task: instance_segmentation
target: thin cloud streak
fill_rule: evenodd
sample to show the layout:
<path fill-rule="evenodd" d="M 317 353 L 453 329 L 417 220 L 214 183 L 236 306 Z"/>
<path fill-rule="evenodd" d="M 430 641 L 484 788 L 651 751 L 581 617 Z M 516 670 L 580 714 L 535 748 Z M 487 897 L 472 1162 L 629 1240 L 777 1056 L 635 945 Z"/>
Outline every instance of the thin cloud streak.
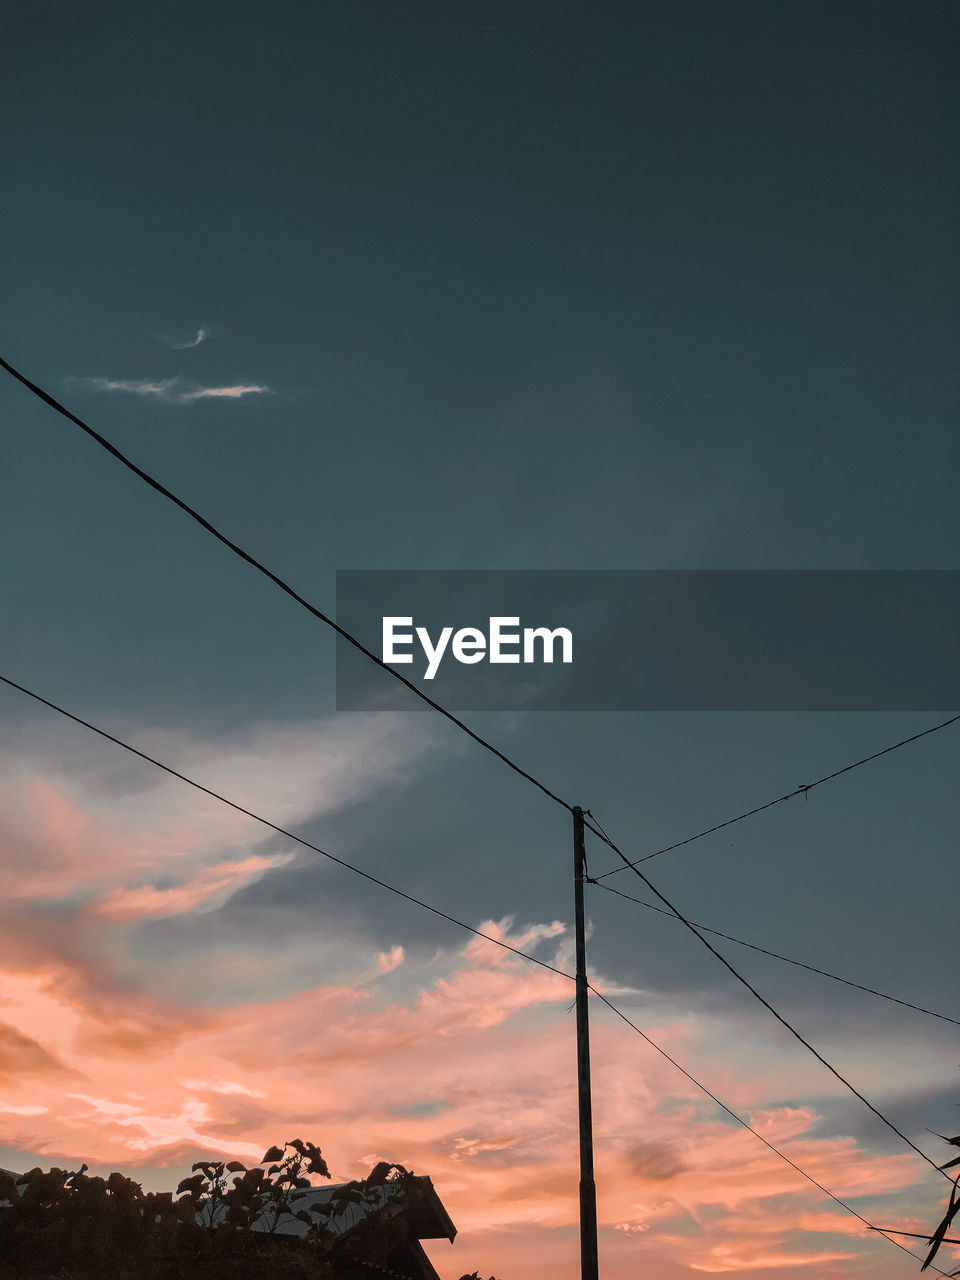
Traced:
<path fill-rule="evenodd" d="M 156 916 L 182 914 L 204 905 L 211 899 L 221 899 L 262 872 L 286 865 L 293 858 L 292 854 L 270 856 L 252 856 L 233 862 L 222 863 L 202 869 L 197 875 L 182 885 L 161 889 L 149 884 L 133 889 L 117 888 L 94 909 L 105 917 L 121 920 L 135 920 Z"/>
<path fill-rule="evenodd" d="M 123 393 L 158 399 L 167 403 L 184 404 L 207 399 L 237 400 L 250 395 L 271 394 L 271 388 L 261 384 L 237 384 L 221 386 L 204 386 L 175 377 L 156 381 L 145 379 L 113 379 L 98 377 L 92 377 L 79 380 L 80 384 L 90 390 L 102 393 Z"/>
<path fill-rule="evenodd" d="M 163 337 L 161 340 L 168 346 L 175 350 L 185 350 L 194 348 L 198 346 L 207 339 L 208 335 L 206 328 L 201 327 L 196 330 L 195 336 L 181 339 L 170 337 Z"/>

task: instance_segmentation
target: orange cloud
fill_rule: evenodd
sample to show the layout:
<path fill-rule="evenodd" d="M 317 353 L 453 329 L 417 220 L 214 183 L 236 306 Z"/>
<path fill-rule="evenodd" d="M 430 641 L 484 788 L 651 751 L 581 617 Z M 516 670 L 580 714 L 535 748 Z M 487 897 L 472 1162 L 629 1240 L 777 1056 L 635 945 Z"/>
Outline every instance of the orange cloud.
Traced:
<path fill-rule="evenodd" d="M 377 970 L 379 974 L 384 975 L 393 971 L 404 962 L 404 949 L 400 946 L 396 946 L 388 953 L 380 953 L 378 957 Z"/>
<path fill-rule="evenodd" d="M 271 857 L 253 856 L 204 868 L 181 885 L 165 889 L 159 889 L 150 884 L 134 889 L 116 889 L 95 905 L 96 913 L 109 919 L 130 921 L 150 917 L 180 914 L 223 897 L 261 873 L 288 863 L 292 854 Z"/>
<path fill-rule="evenodd" d="M 7 1082 L 40 1075 L 60 1074 L 70 1071 L 54 1054 L 37 1041 L 13 1026 L 0 1022 L 0 1081 Z"/>
<path fill-rule="evenodd" d="M 451 955 L 447 974 L 432 978 L 412 1002 L 386 1002 L 352 985 L 309 990 L 279 1001 L 192 1012 L 181 1031 L 119 1059 L 97 1016 L 75 999 L 64 1005 L 41 977 L 30 994 L 21 973 L 18 1002 L 4 1007 L 12 1028 L 43 1051 L 53 1044 L 86 1081 L 67 1090 L 44 1071 L 24 1070 L 8 1100 L 18 1112 L 0 1111 L 0 1143 L 28 1142 L 42 1163 L 64 1152 L 92 1163 L 162 1167 L 208 1151 L 254 1159 L 272 1142 L 300 1134 L 320 1142 L 337 1176 L 356 1176 L 378 1158 L 391 1158 L 432 1176 L 466 1241 L 512 1240 L 515 1273 L 531 1233 L 549 1244 L 575 1226 L 577 1213 L 575 1051 L 567 982 L 513 962 L 485 967 L 475 949 L 468 957 Z M 836 1247 L 835 1238 L 855 1239 L 860 1224 L 820 1207 L 823 1198 L 749 1134 L 702 1114 L 691 1089 L 609 1026 L 595 1026 L 597 1176 L 603 1239 L 634 1240 L 632 1259 L 604 1269 L 613 1280 L 634 1275 L 639 1248 L 683 1269 L 719 1273 L 844 1266 L 858 1246 Z M 754 1124 L 842 1195 L 893 1191 L 914 1180 L 909 1157 L 870 1157 L 847 1138 L 811 1138 L 812 1109 L 756 1108 Z M 687 1097 L 687 1112 L 664 1114 L 656 1099 Z M 493 1270 L 500 1246 L 490 1258 L 470 1248 L 469 1263 Z M 692 1235 L 676 1233 L 677 1217 L 689 1221 Z M 571 1244 L 556 1252 L 564 1274 Z M 42 1026 L 44 1041 L 29 1038 Z"/>
<path fill-rule="evenodd" d="M 431 1175 L 462 1234 L 455 1251 L 429 1250 L 450 1280 L 475 1267 L 511 1280 L 552 1280 L 572 1273 L 578 1208 L 575 1055 L 572 983 L 476 937 L 421 966 L 385 939 L 370 945 L 342 977 L 281 998 L 216 1004 L 205 989 L 203 968 L 178 997 L 161 975 L 146 983 L 136 950 L 136 922 L 216 907 L 250 879 L 280 867 L 285 858 L 247 848 L 232 861 L 222 851 L 252 837 L 241 819 L 220 825 L 204 804 L 173 804 L 149 837 L 139 835 L 123 806 L 84 804 L 51 782 L 22 780 L 8 785 L 0 828 L 0 889 L 10 888 L 0 912 L 0 1143 L 29 1153 L 30 1163 L 78 1162 L 155 1168 L 157 1187 L 170 1187 L 169 1167 L 211 1152 L 251 1160 L 275 1141 L 300 1135 L 321 1143 L 335 1176 L 357 1176 L 382 1157 Z M 769 1275 L 786 1269 L 818 1280 L 855 1274 L 863 1252 L 878 1280 L 903 1270 L 895 1251 L 875 1240 L 748 1133 L 721 1119 L 668 1063 L 597 1010 L 593 1030 L 596 1161 L 605 1277 L 631 1279 L 644 1263 L 659 1280 L 680 1280 L 694 1272 Z M 680 1010 L 660 1005 L 650 1034 L 749 1114 L 754 1127 L 840 1196 L 891 1196 L 917 1181 L 917 1163 L 909 1156 L 872 1156 L 847 1135 L 820 1135 L 816 1107 L 778 1105 L 770 1099 L 798 1096 L 793 1073 L 761 1081 L 710 1056 L 714 1027 Z M 570 928 L 560 921 L 516 925 L 508 918 L 477 927 L 555 963 L 569 954 Z M 272 950 L 237 939 L 237 951 L 215 961 L 239 977 L 276 960 Z M 254 776 L 258 756 L 252 747 L 208 764 L 212 774 Z M 304 815 L 315 780 L 303 769 L 280 800 L 285 813 Z M 353 794 L 334 764 L 324 804 Z M 400 766 L 389 742 L 374 770 L 387 777 Z"/>

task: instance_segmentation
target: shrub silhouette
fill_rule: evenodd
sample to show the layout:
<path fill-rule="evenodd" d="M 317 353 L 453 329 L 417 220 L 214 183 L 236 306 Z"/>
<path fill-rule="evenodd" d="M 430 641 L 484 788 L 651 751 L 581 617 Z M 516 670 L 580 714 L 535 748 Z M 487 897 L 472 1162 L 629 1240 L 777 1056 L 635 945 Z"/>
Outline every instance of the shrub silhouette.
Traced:
<path fill-rule="evenodd" d="M 297 1204 L 314 1186 L 308 1175 L 331 1177 L 319 1148 L 298 1138 L 268 1150 L 259 1165 L 249 1168 L 239 1161 L 198 1161 L 174 1193 L 144 1193 L 140 1185 L 116 1172 L 105 1178 L 87 1176 L 85 1164 L 78 1172 L 36 1168 L 17 1178 L 0 1173 L 0 1199 L 9 1201 L 9 1208 L 0 1209 L 0 1280 L 220 1280 L 262 1280 L 269 1274 L 282 1274 L 285 1280 L 370 1280 L 370 1264 L 383 1266 L 406 1231 L 403 1217 L 377 1213 L 394 1187 L 413 1177 L 401 1166 L 379 1163 L 366 1178 L 337 1187 L 330 1199 L 307 1212 Z M 307 1224 L 303 1236 L 280 1235 L 277 1230 L 294 1219 Z M 350 1231 L 342 1230 L 344 1215 L 355 1208 Z"/>

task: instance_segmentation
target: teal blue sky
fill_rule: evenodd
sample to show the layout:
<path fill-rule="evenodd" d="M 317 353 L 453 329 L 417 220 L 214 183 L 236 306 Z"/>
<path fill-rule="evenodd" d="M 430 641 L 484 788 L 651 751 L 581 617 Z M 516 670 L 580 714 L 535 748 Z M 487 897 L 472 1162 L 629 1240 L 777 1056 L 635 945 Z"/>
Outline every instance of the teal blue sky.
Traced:
<path fill-rule="evenodd" d="M 71 6 L 9 0 L 3 18 L 2 354 L 323 608 L 332 610 L 336 569 L 958 568 L 958 314 L 957 7 L 944 3 L 647 0 L 634 4 L 235 3 Z M 0 383 L 1 671 L 123 736 L 167 745 L 195 768 L 268 730 L 354 735 L 357 721 L 335 713 L 332 636 L 8 377 Z M 739 826 L 651 863 L 651 875 L 695 919 L 955 1015 L 950 870 L 955 860 L 957 729 L 948 730 Z M 931 714 L 814 714 L 475 715 L 470 722 L 571 802 L 589 806 L 623 848 L 649 853 L 930 725 Z M 297 821 L 306 837 L 467 919 L 569 920 L 569 833 L 562 813 L 447 726 L 397 714 L 410 759 Z M 348 936 L 428 960 L 455 935 L 297 854 L 209 912 L 138 921 L 131 965 L 114 979 L 131 987 L 242 935 L 258 946 L 282 928 L 291 965 L 217 987 L 213 1004 L 282 997 L 342 968 L 337 941 Z M 730 956 L 837 1058 L 892 1054 L 881 1099 L 914 1136 L 955 1123 L 957 1030 L 741 953 Z M 602 973 L 698 1016 L 734 1018 L 756 1063 L 780 1036 L 670 922 L 593 891 L 591 957 Z M 0 696 L 4 754 L 149 822 L 158 793 L 141 768 L 7 691 Z M 897 1149 L 867 1115 L 823 1096 L 822 1125 L 879 1153 Z M 330 939 L 315 951 L 318 918 Z"/>

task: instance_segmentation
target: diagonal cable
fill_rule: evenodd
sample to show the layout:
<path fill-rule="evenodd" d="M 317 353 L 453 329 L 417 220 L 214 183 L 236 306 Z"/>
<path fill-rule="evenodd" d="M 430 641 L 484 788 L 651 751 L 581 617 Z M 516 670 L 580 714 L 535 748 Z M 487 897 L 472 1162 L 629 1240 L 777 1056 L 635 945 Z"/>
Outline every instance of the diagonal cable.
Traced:
<path fill-rule="evenodd" d="M 960 714 L 950 718 L 830 773 L 810 784 L 800 786 L 788 793 L 677 842 L 610 870 L 597 877 L 595 883 L 621 872 L 628 866 L 633 867 L 699 840 L 709 835 L 802 795 L 806 796 L 813 789 L 877 759 L 960 721 Z M 594 826 L 589 821 L 585 824 L 592 832 L 615 852 L 620 853 L 594 820 Z"/>
<path fill-rule="evenodd" d="M 781 954 L 692 920 L 695 927 L 704 932 L 813 973 L 826 977 L 850 987 L 950 1023 L 960 1026 L 960 1020 L 845 978 L 817 967 Z M 623 899 L 656 912 L 670 919 L 677 919 L 675 914 L 665 909 L 627 894 L 610 885 L 585 877 L 586 881 Z"/>
<path fill-rule="evenodd" d="M 302 846 L 397 896 L 479 937 L 572 981 L 572 976 L 539 959 L 473 927 L 461 920 L 405 892 L 352 864 L 332 854 L 193 779 L 117 737 L 0 673 L 0 681 L 152 765 L 278 834 Z"/>
<path fill-rule="evenodd" d="M 669 910 L 775 1018 L 841 1083 L 869 1109 L 876 1117 L 929 1165 L 949 1181 L 948 1177 L 932 1159 L 891 1121 L 826 1059 L 709 941 L 652 883 L 637 866 L 629 861 L 607 836 L 606 843 L 643 882 L 647 887 Z"/>
<path fill-rule="evenodd" d="M 179 771 L 0 673 L 0 681 L 177 779 L 285 837 L 411 903 L 511 953 L 572 982 L 576 981 L 575 977 L 524 951 L 502 941 L 350 864 L 183 774 Z M 650 1045 L 723 1110 L 808 1181 L 871 1229 L 877 1231 L 897 1247 L 915 1257 L 911 1251 L 880 1229 L 874 1227 L 854 1209 L 832 1193 L 754 1129 L 693 1076 L 644 1032 L 592 984 L 588 984 L 596 996 Z"/>
<path fill-rule="evenodd" d="M 543 783 L 525 770 L 447 709 L 430 697 L 394 668 L 390 666 L 332 619 L 298 593 L 292 586 L 233 541 L 196 510 L 126 456 L 122 451 L 0 356 L 0 366 L 35 395 L 78 427 L 155 491 L 173 503 L 231 551 L 267 578 L 317 619 L 331 628 L 343 639 L 410 690 L 422 701 L 450 721 L 477 743 L 567 811 L 572 812 L 572 807 Z"/>
<path fill-rule="evenodd" d="M 125 455 L 119 448 L 0 356 L 0 366 L 33 394 L 79 428 L 146 484 L 175 505 L 241 559 L 266 577 L 288 596 L 335 632 L 344 640 L 410 690 L 413 694 L 456 726 L 478 744 L 568 812 L 573 812 L 571 805 L 417 686 L 301 595 L 288 583 L 223 533 L 200 513 Z M 949 720 L 893 745 L 748 812 L 646 856 L 644 861 L 692 842 L 741 820 L 800 795 L 804 795 L 817 786 L 959 720 L 959 715 Z M 618 867 L 597 878 L 602 879 L 623 869 Z M 603 840 L 603 835 L 588 823 L 588 827 Z"/>
<path fill-rule="evenodd" d="M 861 1221 L 869 1230 L 877 1232 L 898 1248 L 905 1252 L 919 1262 L 920 1258 L 911 1250 L 894 1239 L 885 1229 L 874 1226 L 853 1207 L 837 1196 L 816 1179 L 809 1175 L 788 1156 L 755 1129 L 737 1113 L 730 1108 L 645 1033 L 621 1010 L 595 987 L 588 983 L 593 994 L 618 1017 L 710 1099 L 725 1113 L 753 1135 L 765 1146 L 809 1182 L 849 1213 Z M 934 1267 L 942 1277 L 948 1275 Z"/>

